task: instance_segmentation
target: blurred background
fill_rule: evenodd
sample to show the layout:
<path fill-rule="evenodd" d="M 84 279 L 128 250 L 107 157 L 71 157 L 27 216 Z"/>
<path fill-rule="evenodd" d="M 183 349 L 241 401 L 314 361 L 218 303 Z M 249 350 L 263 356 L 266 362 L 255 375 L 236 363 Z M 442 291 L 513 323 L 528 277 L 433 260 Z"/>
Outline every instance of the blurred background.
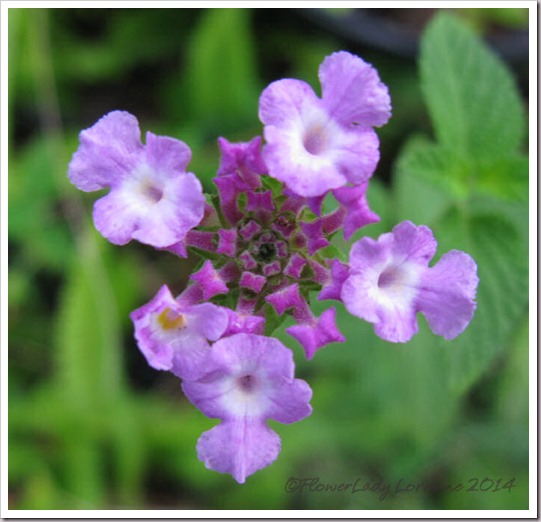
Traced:
<path fill-rule="evenodd" d="M 434 134 L 419 80 L 420 35 L 439 9 L 32 9 L 9 8 L 9 508 L 16 509 L 528 509 L 528 228 L 527 182 L 510 168 L 490 169 L 489 189 L 462 195 L 457 204 L 437 182 L 432 187 L 411 168 L 411 140 Z M 477 260 L 481 279 L 478 310 L 470 327 L 458 340 L 445 343 L 431 334 L 421 319 L 421 332 L 409 345 L 393 345 L 377 339 L 369 325 L 350 316 L 339 306 L 339 326 L 349 341 L 324 348 L 309 364 L 296 341 L 280 332 L 279 337 L 294 350 L 298 376 L 307 380 L 314 391 L 312 416 L 290 427 L 270 422 L 282 439 L 282 451 L 277 461 L 238 486 L 231 477 L 207 470 L 196 458 L 195 444 L 200 434 L 215 425 L 184 399 L 176 377 L 150 369 L 134 343 L 129 312 L 147 302 L 164 282 L 175 292 L 183 290 L 195 259 L 185 260 L 132 243 L 120 249 L 108 243 L 92 229 L 91 210 L 96 194 L 81 194 L 66 180 L 67 166 L 78 145 L 78 133 L 111 110 L 122 109 L 137 115 L 142 129 L 184 140 L 193 150 L 190 170 L 198 175 L 209 193 L 219 160 L 217 136 L 240 142 L 262 133 L 257 114 L 259 92 L 270 82 L 283 77 L 303 78 L 319 92 L 317 69 L 324 56 L 343 48 L 373 64 L 392 93 L 393 119 L 379 131 L 382 158 L 367 197 L 383 220 L 361 232 L 375 237 L 405 218 L 432 226 L 439 241 L 438 255 L 451 248 L 465 249 Z M 452 14 L 490 46 L 512 74 L 524 121 L 528 102 L 528 13 L 526 9 L 457 9 Z M 424 489 L 387 495 L 382 501 L 378 492 L 285 491 L 288 478 L 318 478 L 320 483 L 389 484 L 429 484 Z M 521 171 L 527 161 L 523 135 L 517 149 Z M 461 491 L 450 491 L 448 485 L 464 484 Z M 512 174 L 513 194 L 505 189 Z"/>

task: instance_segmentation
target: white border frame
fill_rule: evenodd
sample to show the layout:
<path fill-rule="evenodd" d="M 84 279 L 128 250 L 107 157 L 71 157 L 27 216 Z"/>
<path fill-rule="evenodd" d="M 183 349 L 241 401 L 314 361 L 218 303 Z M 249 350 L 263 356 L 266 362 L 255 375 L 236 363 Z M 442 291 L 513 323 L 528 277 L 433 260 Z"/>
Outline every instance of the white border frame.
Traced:
<path fill-rule="evenodd" d="M 537 70 L 538 58 L 537 35 L 537 1 L 473 1 L 469 2 L 445 1 L 413 1 L 406 4 L 402 1 L 362 1 L 362 7 L 376 7 L 403 8 L 428 7 L 435 3 L 440 8 L 473 7 L 499 7 L 528 8 L 530 28 L 529 85 L 530 132 L 529 136 L 530 168 L 529 206 L 530 212 L 529 246 L 530 288 L 530 327 L 529 331 L 530 353 L 529 367 L 530 387 L 529 420 L 530 478 L 529 491 L 530 505 L 528 510 L 432 510 L 428 511 L 408 510 L 370 510 L 282 511 L 270 510 L 194 511 L 162 510 L 9 510 L 8 505 L 8 483 L 7 468 L 8 446 L 7 434 L 8 416 L 7 400 L 8 390 L 8 359 L 7 355 L 8 339 L 7 320 L 8 250 L 7 231 L 8 209 L 7 201 L 8 187 L 8 94 L 7 90 L 8 66 L 8 9 L 13 8 L 127 8 L 126 1 L 25 1 L 5 0 L 0 4 L 1 44 L 1 101 L 0 198 L 1 255 L 0 260 L 1 316 L 1 421 L 2 425 L 1 450 L 1 487 L 0 498 L 2 518 L 127 518 L 131 519 L 148 518 L 311 518 L 418 518 L 537 518 L 537 461 L 537 340 L 538 299 L 537 288 L 537 220 L 538 216 L 537 155 L 538 140 L 537 127 Z M 148 1 L 134 0 L 127 5 L 133 8 L 150 7 L 154 8 L 247 7 L 268 8 L 285 6 L 281 1 L 248 1 Z M 303 1 L 287 1 L 287 7 L 359 7 L 360 2 L 342 1 L 316 1 L 308 3 Z"/>

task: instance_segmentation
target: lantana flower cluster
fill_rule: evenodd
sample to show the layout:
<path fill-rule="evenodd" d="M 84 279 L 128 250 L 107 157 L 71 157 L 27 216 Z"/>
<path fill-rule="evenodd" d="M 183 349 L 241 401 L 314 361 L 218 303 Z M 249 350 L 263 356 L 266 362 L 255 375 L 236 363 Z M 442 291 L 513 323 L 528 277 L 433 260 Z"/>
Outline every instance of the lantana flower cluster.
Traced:
<path fill-rule="evenodd" d="M 96 228 L 109 241 L 119 246 L 134 240 L 185 258 L 190 252 L 202 258 L 184 291 L 175 297 L 165 284 L 147 304 L 131 313 L 138 347 L 152 368 L 171 372 L 180 379 L 185 396 L 206 415 L 222 422 L 202 435 L 197 444 L 198 457 L 208 468 L 232 475 L 239 483 L 276 459 L 280 451 L 280 437 L 265 423 L 269 418 L 285 424 L 299 421 L 311 414 L 311 387 L 296 377 L 292 350 L 270 335 L 283 318 L 292 317 L 294 324 L 285 331 L 300 343 L 308 360 L 327 344 L 346 341 L 336 322 L 336 309 L 331 306 L 317 317 L 310 308 L 310 298 L 341 301 L 350 313 L 373 324 L 376 335 L 390 342 L 408 342 L 418 330 L 417 312 L 423 313 L 432 332 L 451 340 L 462 332 L 473 317 L 478 279 L 475 261 L 462 251 L 449 251 L 433 266 L 428 266 L 438 246 L 429 227 L 404 221 L 377 239 L 362 236 L 340 260 L 331 238 L 340 233 L 348 241 L 356 231 L 380 219 L 367 202 L 368 183 L 379 162 L 379 140 L 374 128 L 386 124 L 392 114 L 389 94 L 374 68 L 357 56 L 341 51 L 326 57 L 320 66 L 321 98 L 303 80 L 283 79 L 271 83 L 260 95 L 259 114 L 264 134 L 241 144 L 218 138 L 221 160 L 214 182 L 218 193 L 206 196 L 196 175 L 187 170 L 192 155 L 188 145 L 176 139 L 147 133 L 143 145 L 137 118 L 126 112 L 112 111 L 80 134 L 80 145 L 69 166 L 69 180 L 82 191 L 110 190 L 94 204 L 93 217 Z M 323 212 L 323 200 L 334 197 L 333 211 Z"/>

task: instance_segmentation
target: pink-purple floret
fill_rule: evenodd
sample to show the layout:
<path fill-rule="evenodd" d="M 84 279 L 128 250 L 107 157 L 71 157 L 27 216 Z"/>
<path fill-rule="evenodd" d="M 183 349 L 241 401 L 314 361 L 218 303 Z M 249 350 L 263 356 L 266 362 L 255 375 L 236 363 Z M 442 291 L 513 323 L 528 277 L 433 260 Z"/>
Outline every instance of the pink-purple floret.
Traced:
<path fill-rule="evenodd" d="M 461 334 L 473 317 L 478 280 L 476 263 L 464 252 L 450 251 L 433 266 L 428 266 L 437 248 L 431 229 L 405 221 L 377 239 L 365 236 L 353 242 L 349 257 L 336 258 L 335 236 L 342 235 L 346 242 L 363 227 L 379 221 L 379 216 L 368 207 L 367 188 L 379 160 L 379 141 L 374 129 L 386 123 L 391 115 L 390 97 L 375 68 L 346 51 L 327 56 L 320 67 L 321 99 L 303 81 L 288 79 L 275 81 L 262 92 L 259 108 L 265 141 L 258 137 L 241 144 L 218 138 L 221 159 L 214 182 L 218 193 L 206 198 L 197 176 L 186 171 L 192 152 L 182 141 L 147 133 L 145 146 L 141 143 L 138 120 L 128 112 L 114 111 L 80 134 L 80 145 L 69 166 L 69 179 L 82 191 L 110 190 L 94 204 L 94 226 L 113 244 L 123 245 L 133 239 L 185 258 L 191 251 L 204 260 L 190 278 L 188 286 L 175 297 L 164 284 L 150 302 L 131 313 L 138 347 L 151 367 L 176 374 L 188 399 L 206 415 L 222 422 L 202 435 L 197 444 L 197 455 L 209 469 L 230 474 L 241 484 L 251 474 L 275 461 L 280 451 L 280 437 L 266 425 L 267 418 L 290 424 L 310 415 L 312 391 L 306 382 L 295 378 L 292 351 L 270 334 L 288 316 L 295 323 L 284 330 L 299 343 L 309 360 L 323 347 L 346 340 L 340 331 L 334 306 L 315 316 L 310 305 L 310 294 L 316 292 L 318 300 L 340 300 L 350 313 L 374 324 L 376 334 L 391 342 L 406 342 L 418 331 L 417 312 L 423 313 L 432 332 L 449 340 Z M 332 210 L 327 212 L 328 199 L 333 197 Z"/>

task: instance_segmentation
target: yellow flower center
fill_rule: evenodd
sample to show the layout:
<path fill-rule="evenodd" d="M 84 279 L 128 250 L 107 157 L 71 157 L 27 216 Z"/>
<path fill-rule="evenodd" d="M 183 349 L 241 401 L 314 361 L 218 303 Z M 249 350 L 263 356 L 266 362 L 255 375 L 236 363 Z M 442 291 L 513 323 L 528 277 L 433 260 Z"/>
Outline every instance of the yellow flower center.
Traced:
<path fill-rule="evenodd" d="M 160 313 L 157 319 L 163 330 L 181 329 L 187 327 L 187 322 L 185 316 L 181 314 L 176 313 L 172 311 L 168 308 Z"/>

